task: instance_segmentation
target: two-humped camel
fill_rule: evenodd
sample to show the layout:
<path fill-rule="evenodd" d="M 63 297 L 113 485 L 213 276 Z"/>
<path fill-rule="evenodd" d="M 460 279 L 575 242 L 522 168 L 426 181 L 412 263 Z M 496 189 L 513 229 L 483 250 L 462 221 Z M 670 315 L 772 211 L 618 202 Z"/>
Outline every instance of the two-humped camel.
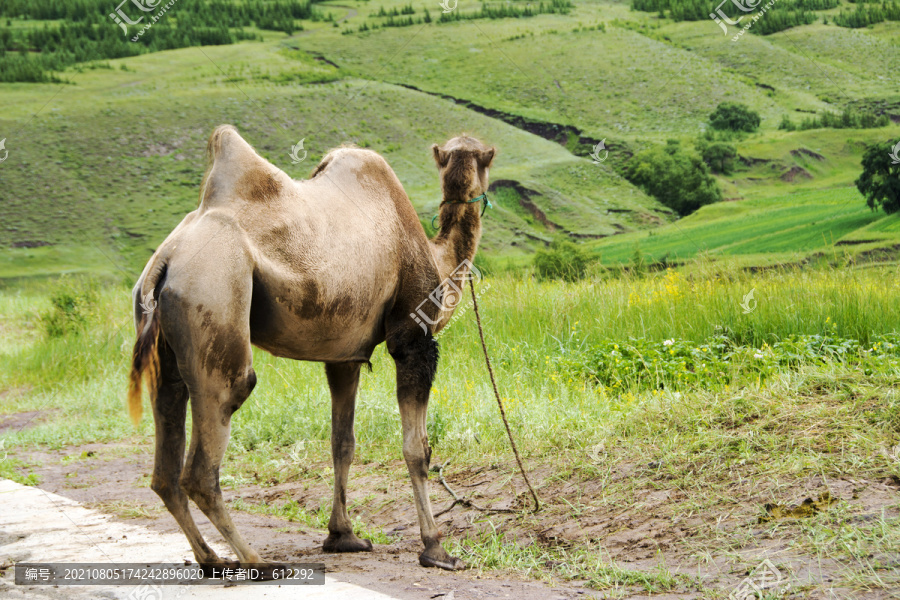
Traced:
<path fill-rule="evenodd" d="M 185 217 L 152 256 L 132 292 L 137 332 L 128 405 L 136 424 L 141 416 L 141 380 L 146 374 L 156 427 L 156 456 L 151 486 L 185 532 L 198 562 L 208 566 L 225 564 L 203 539 L 188 509 L 189 496 L 219 530 L 243 564 L 265 562 L 237 531 L 225 506 L 219 485 L 219 469 L 229 438 L 231 418 L 254 389 L 251 344 L 283 358 L 324 362 L 332 399 L 332 448 L 335 476 L 333 508 L 324 545 L 325 552 L 370 551 L 373 544 L 354 535 L 346 504 L 346 484 L 355 447 L 354 414 L 361 365 L 368 362 L 375 347 L 384 341 L 395 363 L 405 459 L 411 478 L 424 548 L 419 563 L 454 570 L 465 566 L 442 549 L 426 486 L 431 453 L 426 434 L 426 408 L 438 361 L 438 345 L 433 336 L 453 314 L 438 302 L 422 302 L 453 273 L 462 278 L 475 253 L 481 235 L 480 202 L 472 202 L 487 191 L 489 170 L 495 150 L 470 137 L 457 137 L 433 149 L 443 185 L 439 235 L 429 241 L 408 197 L 392 169 L 377 152 L 345 146 L 329 152 L 306 181 L 295 181 L 260 156 L 231 126 L 219 126 L 208 142 L 209 167 L 202 183 L 199 207 Z M 191 443 L 185 463 L 185 425 L 188 400 L 192 411 Z"/>

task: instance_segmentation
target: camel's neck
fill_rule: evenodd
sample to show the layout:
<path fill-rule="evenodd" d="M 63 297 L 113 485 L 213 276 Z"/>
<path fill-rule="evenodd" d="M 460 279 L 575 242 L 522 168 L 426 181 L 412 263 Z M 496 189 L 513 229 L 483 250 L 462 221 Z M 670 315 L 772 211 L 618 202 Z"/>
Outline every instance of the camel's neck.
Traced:
<path fill-rule="evenodd" d="M 439 211 L 440 230 L 438 234 L 430 243 L 438 268 L 441 280 L 446 278 L 465 260 L 473 261 L 481 235 L 480 203 L 443 203 Z"/>

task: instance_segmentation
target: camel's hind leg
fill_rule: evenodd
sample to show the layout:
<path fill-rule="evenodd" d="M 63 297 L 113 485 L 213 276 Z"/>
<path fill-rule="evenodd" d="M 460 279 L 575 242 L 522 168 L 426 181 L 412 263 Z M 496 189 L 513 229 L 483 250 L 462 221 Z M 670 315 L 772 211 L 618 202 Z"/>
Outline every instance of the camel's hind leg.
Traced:
<path fill-rule="evenodd" d="M 253 369 L 250 336 L 250 312 L 253 289 L 253 264 L 244 234 L 233 217 L 221 211 L 209 211 L 191 225 L 192 233 L 179 242 L 177 255 L 173 250 L 167 264 L 166 279 L 160 290 L 157 310 L 161 331 L 174 352 L 180 372 L 189 390 L 192 419 L 191 445 L 179 481 L 180 486 L 216 527 L 244 564 L 264 562 L 237 531 L 226 509 L 219 484 L 219 470 L 229 439 L 231 417 L 253 391 L 257 378 Z"/>
<path fill-rule="evenodd" d="M 355 449 L 354 419 L 356 395 L 360 376 L 360 363 L 344 363 L 342 364 L 326 364 L 326 373 L 332 397 L 332 448 L 335 477 L 333 508 L 328 527 L 329 533 L 322 547 L 327 552 L 345 552 L 372 551 L 372 544 L 369 540 L 361 539 L 354 534 L 346 505 L 346 489 L 349 471 Z"/>
<path fill-rule="evenodd" d="M 192 416 L 192 437 L 186 465 L 180 481 L 181 486 L 216 527 L 233 549 L 242 564 L 258 564 L 264 562 L 258 553 L 250 547 L 237 530 L 226 508 L 219 483 L 219 469 L 229 441 L 231 416 L 246 399 L 255 385 L 256 375 L 248 363 L 242 373 L 232 375 L 228 383 L 222 382 L 218 385 L 210 385 L 212 381 L 207 380 L 197 395 L 192 394 L 191 400 Z"/>
<path fill-rule="evenodd" d="M 175 357 L 167 344 L 163 343 L 159 348 L 160 360 L 160 384 L 153 407 L 156 432 L 156 455 L 151 487 L 160 497 L 187 537 L 197 561 L 202 564 L 219 562 L 219 558 L 207 544 L 198 529 L 189 510 L 187 497 L 179 483 L 184 461 L 186 409 L 188 400 L 188 390 L 178 371 Z"/>
<path fill-rule="evenodd" d="M 421 565 L 438 567 L 449 570 L 464 569 L 464 563 L 446 552 L 440 544 L 440 534 L 435 523 L 428 494 L 427 478 L 431 454 L 431 449 L 428 443 L 426 427 L 427 408 L 430 391 L 436 371 L 438 359 L 438 346 L 431 334 L 423 334 L 419 329 L 401 331 L 388 338 L 388 350 L 396 364 L 397 391 L 403 434 L 403 452 L 408 468 L 413 488 L 421 534 L 425 547 L 419 558 Z"/>

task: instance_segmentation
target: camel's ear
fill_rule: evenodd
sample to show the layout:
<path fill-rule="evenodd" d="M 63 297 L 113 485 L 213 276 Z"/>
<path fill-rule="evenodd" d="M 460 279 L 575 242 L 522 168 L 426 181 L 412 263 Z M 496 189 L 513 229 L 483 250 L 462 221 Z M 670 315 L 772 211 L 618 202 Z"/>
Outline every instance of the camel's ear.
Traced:
<path fill-rule="evenodd" d="M 435 161 L 440 169 L 446 166 L 449 159 L 448 153 L 442 150 L 437 144 L 433 144 L 432 148 Z"/>
<path fill-rule="evenodd" d="M 488 150 L 481 152 L 478 158 L 478 163 L 481 168 L 487 168 L 491 166 L 494 157 L 497 149 L 493 147 Z"/>

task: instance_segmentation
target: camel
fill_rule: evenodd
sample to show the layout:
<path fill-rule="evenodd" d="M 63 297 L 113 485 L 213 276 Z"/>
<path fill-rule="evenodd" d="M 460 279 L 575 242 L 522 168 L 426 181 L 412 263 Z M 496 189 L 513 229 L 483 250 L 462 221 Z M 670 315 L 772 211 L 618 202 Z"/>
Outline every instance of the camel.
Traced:
<path fill-rule="evenodd" d="M 251 344 L 280 357 L 324 363 L 332 400 L 333 505 L 324 552 L 372 551 L 372 542 L 355 536 L 345 503 L 348 474 L 355 448 L 354 412 L 361 367 L 383 341 L 395 364 L 405 461 L 410 475 L 424 549 L 418 559 L 422 566 L 456 570 L 466 566 L 443 549 L 429 500 L 427 478 L 431 453 L 426 434 L 426 409 L 438 361 L 436 334 L 451 318 L 453 306 L 426 300 L 447 287 L 450 273 L 461 282 L 468 274 L 481 236 L 480 199 L 486 202 L 488 174 L 496 149 L 464 135 L 432 147 L 442 186 L 439 235 L 429 241 L 405 190 L 387 162 L 375 151 L 343 146 L 328 153 L 305 181 L 296 181 L 261 157 L 232 126 L 222 125 L 211 134 L 207 150 L 209 166 L 201 184 L 199 208 L 188 214 L 152 255 L 133 290 L 136 331 L 128 404 L 135 425 L 141 420 L 142 382 L 146 379 L 155 422 L 155 463 L 151 485 L 186 535 L 197 561 L 206 567 L 226 565 L 205 542 L 188 509 L 190 497 L 228 542 L 242 565 L 266 563 L 238 532 L 225 506 L 219 485 L 219 468 L 229 440 L 231 418 L 256 386 Z M 192 441 L 185 460 L 185 425 L 188 400 L 192 411 Z"/>

